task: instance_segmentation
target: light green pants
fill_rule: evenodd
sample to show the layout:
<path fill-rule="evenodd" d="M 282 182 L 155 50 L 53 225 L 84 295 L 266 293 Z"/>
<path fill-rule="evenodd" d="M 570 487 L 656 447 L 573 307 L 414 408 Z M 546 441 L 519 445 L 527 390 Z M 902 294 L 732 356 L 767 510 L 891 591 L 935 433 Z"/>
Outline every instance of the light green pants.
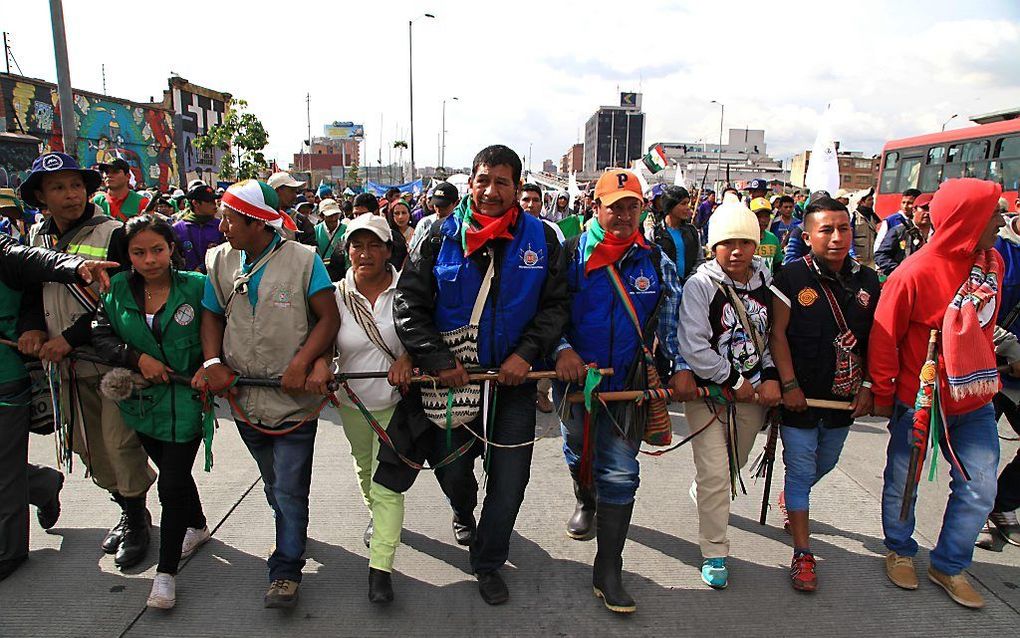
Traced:
<path fill-rule="evenodd" d="M 338 410 L 345 434 L 349 442 L 362 496 L 372 515 L 374 523 L 374 530 L 370 546 L 370 567 L 391 573 L 397 545 L 399 545 L 404 513 L 404 496 L 372 481 L 372 476 L 375 470 L 380 441 L 358 409 L 341 405 Z M 371 412 L 382 427 L 386 427 L 393 413 L 393 408 Z"/>

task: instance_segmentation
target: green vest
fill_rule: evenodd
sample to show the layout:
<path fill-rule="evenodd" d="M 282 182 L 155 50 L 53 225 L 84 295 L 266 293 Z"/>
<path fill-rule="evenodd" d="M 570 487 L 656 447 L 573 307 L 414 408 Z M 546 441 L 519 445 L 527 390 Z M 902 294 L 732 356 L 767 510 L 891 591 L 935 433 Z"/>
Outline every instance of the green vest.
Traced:
<path fill-rule="evenodd" d="M 121 272 L 112 278 L 110 289 L 103 299 L 104 308 L 112 327 L 119 337 L 134 350 L 150 355 L 181 375 L 192 377 L 203 362 L 200 335 L 202 300 L 206 276 L 200 273 L 175 270 L 169 295 L 164 309 L 157 317 L 153 330 L 148 327 L 143 308 L 139 308 L 129 286 L 130 272 Z M 202 405 L 195 391 L 189 385 L 156 383 L 147 388 L 135 391 L 130 398 L 119 403 L 124 422 L 130 427 L 156 439 L 173 442 L 185 442 L 193 440 L 204 433 Z"/>
<path fill-rule="evenodd" d="M 16 324 L 19 312 L 21 297 L 21 292 L 12 289 L 0 282 L 0 337 L 12 341 L 16 341 L 18 336 Z M 13 348 L 5 345 L 0 345 L 0 384 L 16 381 L 28 376 L 21 358 Z"/>
<path fill-rule="evenodd" d="M 135 191 L 129 191 L 121 205 L 118 215 L 112 213 L 111 206 L 106 194 L 102 192 L 96 194 L 93 199 L 94 204 L 104 211 L 105 215 L 114 219 L 121 221 L 125 221 L 141 213 L 143 209 L 142 205 L 146 200 Z"/>
<path fill-rule="evenodd" d="M 345 224 L 341 221 L 333 234 L 331 233 L 323 221 L 315 226 L 315 232 L 317 247 L 317 253 L 326 265 L 329 265 L 332 256 L 336 247 L 342 244 L 345 228 Z"/>

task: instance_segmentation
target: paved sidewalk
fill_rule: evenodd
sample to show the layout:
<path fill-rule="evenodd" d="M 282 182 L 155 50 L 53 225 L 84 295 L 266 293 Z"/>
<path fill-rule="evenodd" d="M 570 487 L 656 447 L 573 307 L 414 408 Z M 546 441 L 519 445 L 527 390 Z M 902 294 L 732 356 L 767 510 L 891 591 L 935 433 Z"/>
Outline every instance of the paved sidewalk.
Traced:
<path fill-rule="evenodd" d="M 642 457 L 642 482 L 625 556 L 625 582 L 638 603 L 638 612 L 629 618 L 610 614 L 592 594 L 590 582 L 595 543 L 569 540 L 562 529 L 574 502 L 554 423 L 543 415 L 538 429 L 548 435 L 536 445 L 531 482 L 511 546 L 512 565 L 504 569 L 512 599 L 500 608 L 483 604 L 468 569 L 467 551 L 453 543 L 449 510 L 433 477 L 425 472 L 408 495 L 403 543 L 396 560 L 396 602 L 385 608 L 367 602 L 367 552 L 361 540 L 368 514 L 358 494 L 348 446 L 331 409 L 319 429 L 313 478 L 308 562 L 298 607 L 290 612 L 261 608 L 266 583 L 265 559 L 273 544 L 273 523 L 256 470 L 231 421 L 222 417 L 215 444 L 216 466 L 208 475 L 196 461 L 196 475 L 214 538 L 184 566 L 178 578 L 178 607 L 168 613 L 144 608 L 157 556 L 155 543 L 142 567 L 121 574 L 97 546 L 118 515 L 116 506 L 83 476 L 79 462 L 64 488 L 62 519 L 50 533 L 40 532 L 33 519 L 31 560 L 0 586 L 0 636 L 174 636 L 557 635 L 561 636 L 644 635 L 714 635 L 949 636 L 1016 635 L 1020 620 L 1020 548 L 1008 546 L 1000 553 L 977 550 L 970 573 L 989 603 L 981 612 L 961 608 L 923 577 L 927 554 L 937 535 L 949 479 L 943 463 L 937 483 L 922 482 L 918 516 L 920 590 L 900 591 L 885 578 L 879 504 L 886 437 L 884 423 L 868 419 L 855 424 L 838 468 L 817 487 L 812 504 L 813 545 L 819 560 L 820 590 L 813 595 L 796 594 L 788 583 L 789 543 L 773 507 L 766 528 L 757 523 L 762 486 L 745 476 L 749 494 L 733 502 L 731 584 L 726 591 L 714 591 L 700 583 L 696 509 L 687 494 L 694 472 L 689 447 L 659 458 Z M 52 438 L 32 437 L 32 460 L 53 464 Z M 782 462 L 778 462 L 772 502 L 782 487 Z M 1003 442 L 1003 460 L 1013 457 L 1017 443 Z M 149 499 L 155 520 L 159 517 L 154 489 Z M 675 418 L 677 433 L 688 430 L 683 418 Z"/>

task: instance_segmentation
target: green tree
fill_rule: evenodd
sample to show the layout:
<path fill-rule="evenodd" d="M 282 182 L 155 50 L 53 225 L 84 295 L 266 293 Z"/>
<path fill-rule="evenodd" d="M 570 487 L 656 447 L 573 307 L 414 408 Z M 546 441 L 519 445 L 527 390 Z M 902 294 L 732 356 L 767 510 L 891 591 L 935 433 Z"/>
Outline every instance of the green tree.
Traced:
<path fill-rule="evenodd" d="M 222 121 L 208 130 L 206 134 L 195 138 L 194 143 L 195 147 L 201 150 L 217 149 L 223 152 L 219 175 L 222 180 L 239 180 L 257 178 L 270 168 L 262 151 L 268 144 L 269 136 L 262 123 L 254 114 L 247 111 L 248 103 L 244 100 L 234 100 Z"/>
<path fill-rule="evenodd" d="M 346 186 L 355 189 L 360 187 L 362 182 L 359 176 L 359 167 L 356 161 L 348 169 L 346 177 Z"/>

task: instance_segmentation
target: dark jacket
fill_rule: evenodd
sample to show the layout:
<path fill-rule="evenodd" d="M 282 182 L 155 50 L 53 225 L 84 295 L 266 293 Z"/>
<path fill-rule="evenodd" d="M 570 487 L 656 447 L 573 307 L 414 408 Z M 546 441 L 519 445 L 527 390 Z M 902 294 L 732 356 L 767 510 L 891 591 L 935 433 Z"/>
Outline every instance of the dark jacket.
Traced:
<path fill-rule="evenodd" d="M 436 371 L 455 367 L 454 356 L 443 342 L 436 320 L 436 301 L 438 286 L 434 269 L 444 243 L 460 240 L 443 234 L 446 223 L 433 225 L 415 257 L 406 263 L 398 283 L 394 304 L 394 317 L 397 334 L 415 363 L 427 370 Z M 544 235 L 546 246 L 547 272 L 538 297 L 536 311 L 533 316 L 512 318 L 523 324 L 509 354 L 515 353 L 534 365 L 551 354 L 558 343 L 569 315 L 569 300 L 564 273 L 563 253 L 553 230 L 538 220 L 521 212 L 510 231 L 517 237 L 525 223 L 539 224 Z M 508 240 L 494 240 L 490 243 L 498 265 L 518 256 L 507 254 Z M 501 268 L 496 268 L 487 306 L 501 305 Z M 477 251 L 468 257 L 477 272 L 484 273 L 488 265 L 487 251 Z M 470 310 L 474 296 L 461 302 Z M 486 317 L 484 312 L 480 332 L 484 332 Z M 452 215 L 446 222 L 457 223 Z M 498 358 L 504 353 L 492 353 Z"/>
<path fill-rule="evenodd" d="M 824 281 L 833 293 L 848 327 L 858 342 L 853 350 L 859 357 L 863 370 L 867 369 L 867 346 L 881 287 L 875 271 L 848 258 L 841 272 L 834 273 L 816 259 L 811 266 L 802 258 L 785 266 L 775 277 L 774 286 L 782 295 L 781 300 L 790 306 L 790 321 L 786 333 L 796 378 L 806 397 L 815 399 L 846 400 L 833 394 L 832 387 L 836 366 L 836 349 L 834 342 L 839 333 L 837 323 L 820 282 Z M 805 413 L 782 410 L 782 425 L 806 428 L 815 427 L 820 419 L 826 427 L 847 427 L 853 422 L 848 411 L 809 408 Z"/>
<path fill-rule="evenodd" d="M 19 320 L 19 331 L 36 330 L 47 331 L 43 303 L 41 283 L 25 286 L 22 302 L 22 314 Z M 111 277 L 115 274 L 130 267 L 130 262 L 127 252 L 123 228 L 117 228 L 112 234 L 106 259 L 121 264 L 121 268 L 108 271 Z M 63 331 L 62 335 L 72 348 L 84 345 L 90 342 L 92 316 L 84 313 L 77 321 Z M 51 216 L 41 222 L 38 231 L 39 235 L 55 235 L 58 239 L 65 234 L 74 232 L 82 225 L 101 211 L 91 202 L 86 205 L 85 212 L 72 227 L 61 233 Z"/>
<path fill-rule="evenodd" d="M 685 281 L 690 274 L 703 262 L 705 258 L 700 241 L 698 229 L 692 223 L 684 223 L 678 229 L 684 241 L 684 263 L 677 263 L 677 251 L 674 240 L 665 225 L 665 221 L 659 221 L 654 227 L 652 241 L 661 247 L 664 253 L 677 265 L 678 275 L 681 282 Z"/>
<path fill-rule="evenodd" d="M 881 244 L 875 250 L 874 256 L 876 267 L 881 274 L 888 276 L 901 264 L 906 257 L 912 254 L 923 246 L 925 242 L 920 230 L 909 220 L 889 229 L 886 233 Z"/>

